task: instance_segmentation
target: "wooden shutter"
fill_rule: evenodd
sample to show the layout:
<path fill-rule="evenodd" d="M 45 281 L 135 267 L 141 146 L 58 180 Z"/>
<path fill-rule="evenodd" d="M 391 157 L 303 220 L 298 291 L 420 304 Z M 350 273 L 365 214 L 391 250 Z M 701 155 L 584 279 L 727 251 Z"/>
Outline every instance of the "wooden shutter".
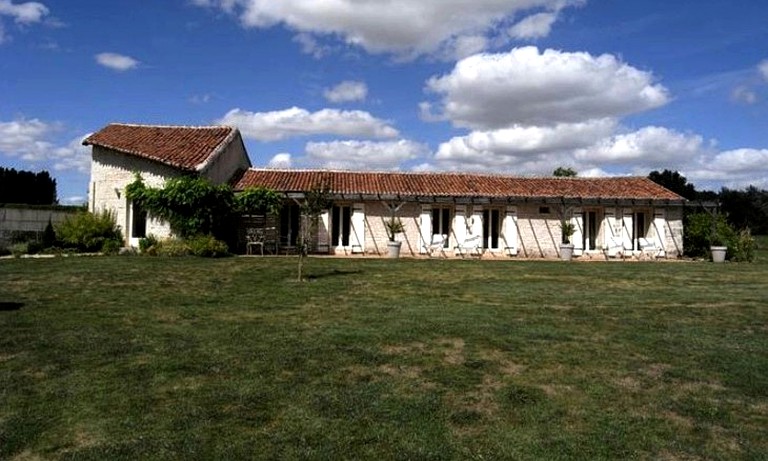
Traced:
<path fill-rule="evenodd" d="M 427 247 L 431 241 L 432 232 L 431 219 L 432 221 L 431 210 L 431 205 L 422 205 L 422 209 L 420 217 L 420 239 L 419 252 L 423 254 L 427 252 Z"/>
<path fill-rule="evenodd" d="M 365 222 L 364 203 L 355 203 L 352 207 L 352 213 L 350 223 L 351 227 L 350 232 L 351 236 L 350 241 L 351 249 L 353 253 L 362 253 L 365 249 Z"/>
<path fill-rule="evenodd" d="M 625 250 L 634 250 L 633 233 L 634 232 L 633 225 L 633 210 L 629 208 L 624 208 L 622 214 L 622 243 Z"/>
<path fill-rule="evenodd" d="M 666 256 L 666 238 L 665 234 L 666 220 L 666 214 L 664 209 L 655 209 L 654 212 L 653 227 L 655 231 L 655 238 L 657 246 L 661 249 L 659 256 Z"/>
<path fill-rule="evenodd" d="M 504 241 L 504 250 L 510 256 L 518 254 L 518 248 L 517 207 L 515 206 L 507 206 L 503 223 L 503 229 L 502 234 Z"/>
<path fill-rule="evenodd" d="M 456 244 L 462 244 L 466 238 L 467 232 L 466 205 L 456 205 L 455 208 L 454 223 L 452 227 L 453 233 L 456 240 Z"/>
<path fill-rule="evenodd" d="M 614 208 L 605 208 L 604 227 L 604 247 L 607 249 L 609 257 L 615 257 L 620 249 L 621 239 L 620 227 L 617 225 L 616 212 Z"/>
<path fill-rule="evenodd" d="M 579 255 L 583 254 L 584 244 L 583 246 L 584 226 L 584 214 L 581 208 L 574 208 L 572 217 L 571 222 L 574 227 L 574 232 L 570 239 L 572 244 L 574 245 L 574 255 Z"/>

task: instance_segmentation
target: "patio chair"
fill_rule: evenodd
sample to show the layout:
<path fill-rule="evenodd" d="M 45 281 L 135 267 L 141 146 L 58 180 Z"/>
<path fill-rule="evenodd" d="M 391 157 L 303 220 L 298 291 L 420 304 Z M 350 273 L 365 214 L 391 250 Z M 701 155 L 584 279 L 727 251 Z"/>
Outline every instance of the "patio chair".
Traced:
<path fill-rule="evenodd" d="M 261 229 L 248 229 L 246 236 L 246 253 L 249 255 L 253 254 L 253 247 L 259 247 L 261 256 L 264 256 L 265 232 Z"/>
<path fill-rule="evenodd" d="M 424 246 L 426 254 L 430 257 L 434 256 L 436 252 L 440 254 L 444 257 L 446 256 L 444 250 L 447 239 L 447 235 L 443 234 L 433 234 L 430 243 Z"/>
<path fill-rule="evenodd" d="M 612 257 L 620 257 L 623 261 L 625 254 L 625 250 L 622 239 L 616 236 L 610 235 L 604 245 L 603 250 L 606 260 Z"/>
<path fill-rule="evenodd" d="M 654 260 L 660 256 L 662 252 L 662 248 L 659 246 L 655 240 L 650 240 L 646 238 L 639 238 L 639 244 L 641 252 L 640 254 L 642 258 L 646 258 Z"/>
<path fill-rule="evenodd" d="M 468 236 L 461 242 L 455 247 L 456 253 L 463 258 L 466 255 L 482 257 L 482 250 L 481 246 L 482 240 L 480 235 Z"/>

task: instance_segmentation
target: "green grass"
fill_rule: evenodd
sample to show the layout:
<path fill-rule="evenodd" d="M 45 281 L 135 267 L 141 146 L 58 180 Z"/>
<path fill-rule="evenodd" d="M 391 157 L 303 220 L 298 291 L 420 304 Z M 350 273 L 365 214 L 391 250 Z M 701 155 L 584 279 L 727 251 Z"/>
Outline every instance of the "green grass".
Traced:
<path fill-rule="evenodd" d="M 724 459 L 767 459 L 768 434 L 768 256 L 763 250 L 755 264 L 667 263 L 583 263 L 455 260 L 309 259 L 310 282 L 295 283 L 295 258 L 176 259 L 131 257 L 0 260 L 0 334 L 0 459 L 530 459 Z"/>

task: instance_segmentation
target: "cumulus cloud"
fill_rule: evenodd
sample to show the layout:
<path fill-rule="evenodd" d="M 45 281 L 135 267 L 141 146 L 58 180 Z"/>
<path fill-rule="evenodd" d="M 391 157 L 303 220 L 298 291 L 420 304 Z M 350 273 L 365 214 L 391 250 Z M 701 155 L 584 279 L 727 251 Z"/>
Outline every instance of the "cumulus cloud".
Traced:
<path fill-rule="evenodd" d="M 0 16 L 11 16 L 17 24 L 28 24 L 40 22 L 45 16 L 49 14 L 49 10 L 44 4 L 37 2 L 26 2 L 14 4 L 11 0 L 0 0 Z"/>
<path fill-rule="evenodd" d="M 321 142 L 311 142 L 306 145 L 307 163 L 314 167 L 322 167 L 336 169 L 343 169 L 390 170 L 399 169 L 399 165 L 403 162 L 425 156 L 429 151 L 425 145 L 407 140 L 401 140 L 381 142 L 350 140 L 343 141 Z"/>
<path fill-rule="evenodd" d="M 756 92 L 752 89 L 746 86 L 737 86 L 731 93 L 731 99 L 736 102 L 745 104 L 750 105 L 754 104 L 758 101 L 758 97 Z"/>
<path fill-rule="evenodd" d="M 110 52 L 105 52 L 95 55 L 95 58 L 98 64 L 113 70 L 122 72 L 123 71 L 131 70 L 137 67 L 140 63 L 139 61 L 129 56 L 119 54 Z"/>
<path fill-rule="evenodd" d="M 268 163 L 268 168 L 282 169 L 286 169 L 291 168 L 292 164 L 292 158 L 291 154 L 287 153 L 279 153 L 272 157 Z"/>
<path fill-rule="evenodd" d="M 236 109 L 230 111 L 215 123 L 237 126 L 246 138 L 262 141 L 273 141 L 300 136 L 321 135 L 333 135 L 349 137 L 382 138 L 390 138 L 398 136 L 398 131 L 385 121 L 373 117 L 370 113 L 363 111 L 345 111 L 333 109 L 324 109 L 314 112 L 310 112 L 305 109 L 294 107 L 280 111 L 262 112 L 252 112 Z"/>
<path fill-rule="evenodd" d="M 51 137 L 62 130 L 61 125 L 56 123 L 47 123 L 37 119 L 21 119 L 8 122 L 0 122 L 0 154 L 10 157 L 18 158 L 27 162 L 60 171 L 69 170 L 75 170 L 81 172 L 87 172 L 90 167 L 90 151 L 80 144 L 86 136 L 81 136 L 72 140 L 64 146 L 58 146 L 50 141 Z"/>
<path fill-rule="evenodd" d="M 326 89 L 323 94 L 326 99 L 331 102 L 336 103 L 359 101 L 364 101 L 367 96 L 368 90 L 367 86 L 364 82 L 356 81 L 344 81 L 333 87 Z"/>
<path fill-rule="evenodd" d="M 559 11 L 564 8 L 584 3 L 580 0 L 393 0 L 385 2 L 349 0 L 338 0 L 331 2 L 319 2 L 315 0 L 194 0 L 195 4 L 208 7 L 216 6 L 229 13 L 236 14 L 244 26 L 263 28 L 282 25 L 298 33 L 329 37 L 338 37 L 348 44 L 358 46 L 372 53 L 393 53 L 400 56 L 417 56 L 437 52 L 450 42 L 463 46 L 469 44 L 462 41 L 462 37 L 475 37 L 472 42 L 477 46 L 479 37 L 496 39 L 502 32 L 498 29 L 517 16 Z M 544 34 L 544 27 L 539 26 L 538 34 Z"/>
<path fill-rule="evenodd" d="M 630 133 L 620 134 L 601 140 L 594 145 L 587 148 L 576 150 L 574 157 L 580 161 L 584 161 L 594 164 L 636 164 L 645 165 L 651 168 L 662 168 L 666 165 L 685 163 L 698 156 L 703 154 L 705 150 L 704 140 L 701 136 L 685 134 L 664 127 L 650 126 Z"/>
<path fill-rule="evenodd" d="M 653 75 L 627 65 L 612 55 L 593 56 L 587 53 L 571 53 L 553 50 L 540 51 L 535 47 L 514 48 L 508 53 L 474 55 L 458 62 L 449 74 L 427 80 L 427 89 L 443 98 L 440 102 L 442 114 L 458 126 L 476 129 L 498 129 L 517 124 L 526 125 L 550 125 L 560 123 L 571 123 L 607 117 L 618 117 L 659 107 L 669 100 L 666 88 L 653 82 Z"/>

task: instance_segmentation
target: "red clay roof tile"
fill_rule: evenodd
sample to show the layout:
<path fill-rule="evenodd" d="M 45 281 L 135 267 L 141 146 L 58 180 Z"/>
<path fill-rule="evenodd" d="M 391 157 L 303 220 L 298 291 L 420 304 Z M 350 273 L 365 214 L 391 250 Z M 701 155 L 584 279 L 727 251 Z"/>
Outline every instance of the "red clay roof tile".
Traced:
<path fill-rule="evenodd" d="M 326 182 L 330 185 L 333 193 L 344 194 L 455 197 L 530 198 L 632 199 L 643 200 L 660 200 L 683 201 L 682 197 L 644 177 L 574 178 L 540 178 L 458 173 L 355 172 L 349 171 L 300 170 L 248 169 L 234 183 L 235 191 L 256 186 L 268 187 L 283 193 L 307 191 L 315 184 Z"/>
<path fill-rule="evenodd" d="M 198 127 L 121 124 L 111 124 L 82 141 L 84 145 L 92 145 L 104 147 L 124 153 L 155 161 L 181 169 L 194 171 L 197 167 L 203 164 L 212 156 L 216 154 L 232 140 L 238 131 L 234 128 L 225 126 L 214 126 Z"/>

